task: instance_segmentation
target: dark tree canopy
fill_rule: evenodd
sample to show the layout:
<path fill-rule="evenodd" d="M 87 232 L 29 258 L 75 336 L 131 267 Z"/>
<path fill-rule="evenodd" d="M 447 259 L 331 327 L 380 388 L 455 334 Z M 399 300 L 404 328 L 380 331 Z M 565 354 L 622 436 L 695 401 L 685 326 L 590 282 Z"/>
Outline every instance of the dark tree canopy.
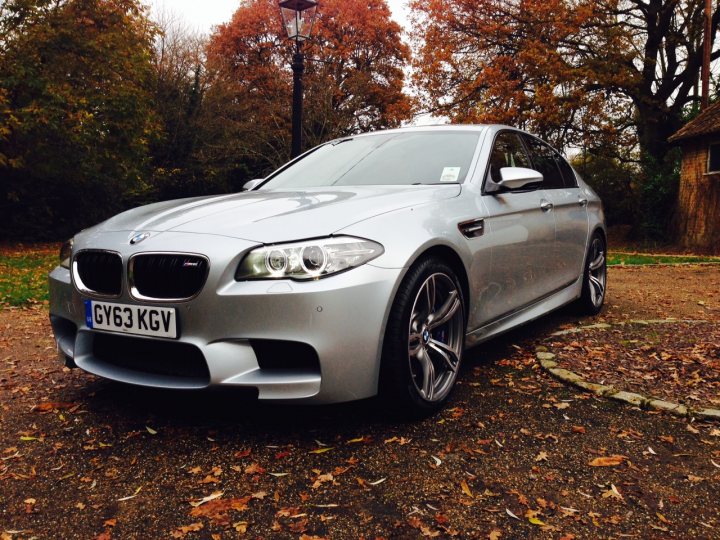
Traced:
<path fill-rule="evenodd" d="M 2 5 L 0 16 L 3 39 L 0 45 L 0 101 L 4 108 L 0 127 L 0 207 L 4 216 L 3 226 L 43 237 L 57 232 L 47 230 L 48 224 L 65 229 L 77 228 L 104 218 L 108 209 L 118 208 L 121 195 L 142 185 L 149 141 L 155 136 L 156 124 L 148 87 L 153 75 L 149 61 L 155 32 L 139 2 L 132 0 L 10 0 Z"/>

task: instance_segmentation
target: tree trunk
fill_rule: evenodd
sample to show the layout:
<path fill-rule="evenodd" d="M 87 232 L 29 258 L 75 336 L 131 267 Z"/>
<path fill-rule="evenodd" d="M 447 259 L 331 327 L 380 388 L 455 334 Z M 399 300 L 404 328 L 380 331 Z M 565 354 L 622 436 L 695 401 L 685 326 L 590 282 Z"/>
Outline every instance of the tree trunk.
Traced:
<path fill-rule="evenodd" d="M 641 104 L 637 105 L 637 120 L 638 140 L 641 153 L 641 159 L 645 160 L 650 158 L 654 167 L 664 169 L 667 164 L 666 160 L 671 146 L 667 139 L 676 132 L 682 125 L 682 120 L 679 115 L 670 110 L 663 104 Z"/>
<path fill-rule="evenodd" d="M 720 253 L 720 173 L 707 174 L 707 162 L 709 141 L 707 137 L 688 141 L 683 144 L 683 155 L 676 224 L 676 232 L 679 242 L 683 247 L 697 251 L 712 253 Z"/>

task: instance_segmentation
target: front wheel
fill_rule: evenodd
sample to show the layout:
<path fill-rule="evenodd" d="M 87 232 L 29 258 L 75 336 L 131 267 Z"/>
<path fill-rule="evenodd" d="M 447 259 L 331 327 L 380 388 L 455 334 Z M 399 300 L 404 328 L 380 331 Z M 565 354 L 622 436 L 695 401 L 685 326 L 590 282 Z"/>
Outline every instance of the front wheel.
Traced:
<path fill-rule="evenodd" d="M 582 314 L 595 315 L 601 311 L 605 298 L 607 279 L 606 243 L 602 235 L 596 232 L 593 236 L 589 246 L 584 270 L 582 292 L 578 304 L 579 309 Z"/>
<path fill-rule="evenodd" d="M 428 258 L 415 265 L 404 279 L 396 295 L 389 318 L 384 341 L 380 387 L 382 397 L 393 405 L 397 413 L 418 417 L 426 416 L 440 409 L 448 399 L 456 381 L 463 351 L 466 326 L 463 293 L 457 276 L 450 267 L 439 259 Z"/>

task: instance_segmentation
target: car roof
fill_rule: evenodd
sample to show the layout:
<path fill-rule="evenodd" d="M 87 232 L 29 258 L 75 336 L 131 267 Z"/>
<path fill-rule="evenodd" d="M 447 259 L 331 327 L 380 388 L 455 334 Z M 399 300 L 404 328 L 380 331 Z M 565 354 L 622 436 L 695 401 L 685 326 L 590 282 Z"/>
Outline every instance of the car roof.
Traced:
<path fill-rule="evenodd" d="M 511 126 L 499 124 L 437 124 L 433 125 L 411 126 L 389 129 L 378 130 L 339 138 L 350 138 L 370 136 L 382 134 L 393 133 L 424 132 L 460 131 L 477 132 L 479 133 L 489 129 L 494 132 L 502 130 L 511 130 L 525 133 L 523 130 Z"/>

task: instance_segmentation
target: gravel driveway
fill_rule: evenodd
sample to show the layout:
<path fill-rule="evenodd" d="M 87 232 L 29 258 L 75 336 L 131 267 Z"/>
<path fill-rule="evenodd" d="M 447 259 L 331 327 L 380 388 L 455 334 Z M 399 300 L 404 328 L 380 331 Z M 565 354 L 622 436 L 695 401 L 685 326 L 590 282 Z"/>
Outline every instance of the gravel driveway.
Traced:
<path fill-rule="evenodd" d="M 570 310 L 563 310 L 468 353 L 451 407 L 434 417 L 415 423 L 399 423 L 372 402 L 323 407 L 269 406 L 246 401 L 238 392 L 182 393 L 144 390 L 103 381 L 77 370 L 67 371 L 56 360 L 45 310 L 3 309 L 0 320 L 0 538 L 331 538 L 407 538 L 427 536 L 471 538 L 590 538 L 630 536 L 640 538 L 720 538 L 720 424 L 691 422 L 662 413 L 643 411 L 595 397 L 558 383 L 537 368 L 534 347 L 552 331 L 579 323 Z M 611 268 L 609 275 L 609 304 L 598 320 L 674 317 L 718 321 L 720 310 L 720 267 Z"/>

